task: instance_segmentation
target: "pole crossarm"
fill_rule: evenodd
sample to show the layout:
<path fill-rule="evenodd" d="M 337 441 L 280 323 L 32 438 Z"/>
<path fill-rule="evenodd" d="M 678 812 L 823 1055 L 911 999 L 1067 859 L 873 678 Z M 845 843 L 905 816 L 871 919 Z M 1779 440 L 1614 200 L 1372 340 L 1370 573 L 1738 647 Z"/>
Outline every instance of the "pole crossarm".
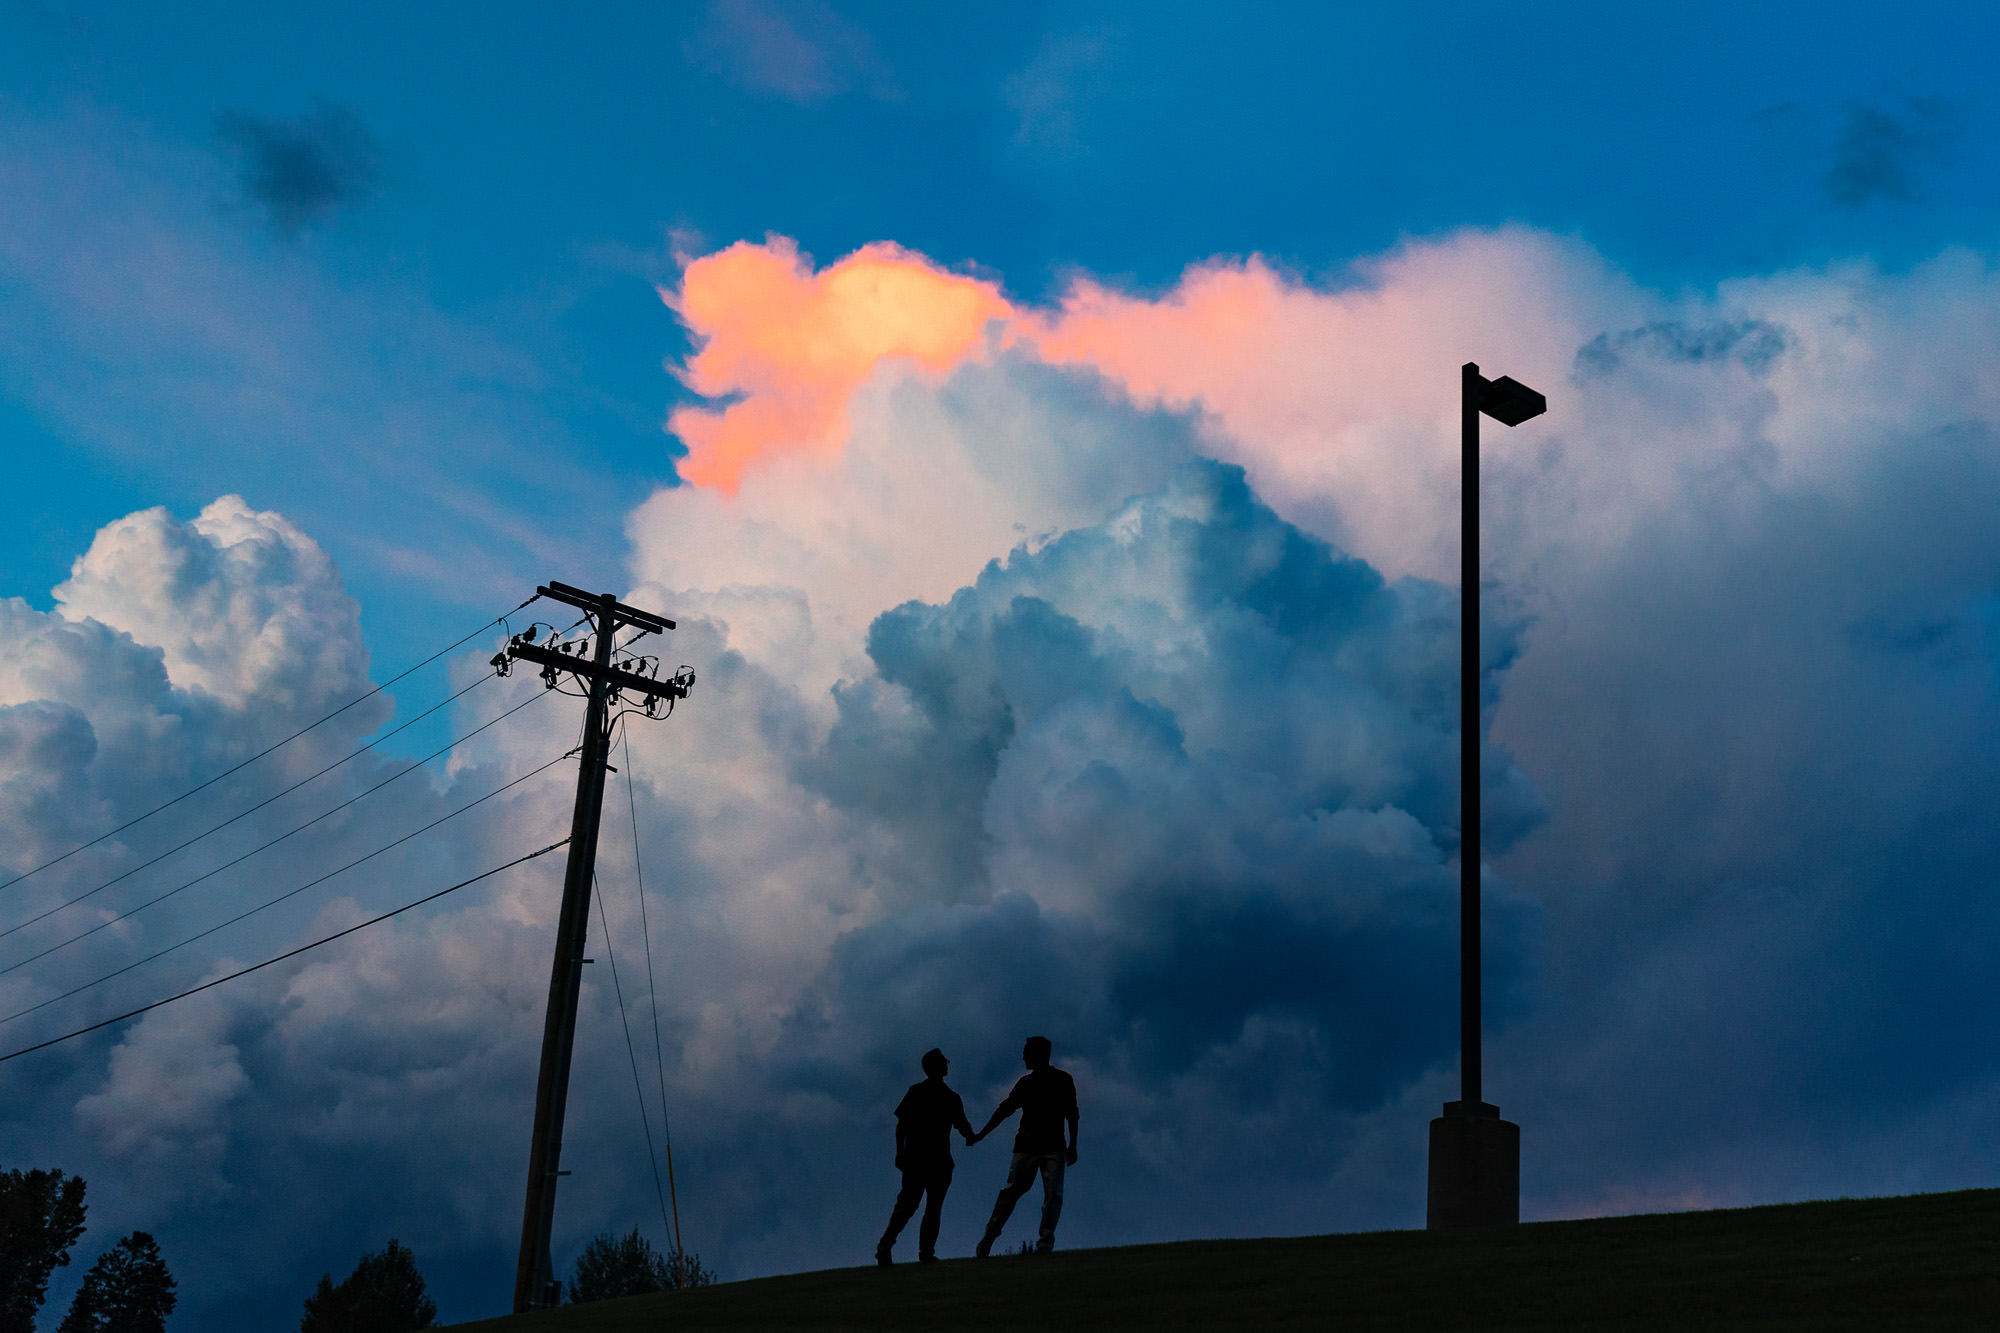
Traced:
<path fill-rule="evenodd" d="M 600 668 L 596 663 L 579 655 L 569 655 L 540 645 L 511 641 L 505 651 L 506 656 L 535 663 L 543 667 L 545 676 L 548 671 L 568 671 L 588 681 L 602 680 L 608 685 L 614 703 L 621 691 L 628 691 L 651 700 L 658 699 L 678 700 L 686 698 L 693 683 L 692 673 L 684 673 L 662 680 L 613 665 Z"/>
<path fill-rule="evenodd" d="M 566 603 L 594 614 L 610 609 L 617 622 L 635 624 L 656 633 L 677 628 L 675 621 L 628 605 L 617 601 L 608 594 L 594 595 L 562 582 L 552 581 L 537 588 L 539 596 Z"/>

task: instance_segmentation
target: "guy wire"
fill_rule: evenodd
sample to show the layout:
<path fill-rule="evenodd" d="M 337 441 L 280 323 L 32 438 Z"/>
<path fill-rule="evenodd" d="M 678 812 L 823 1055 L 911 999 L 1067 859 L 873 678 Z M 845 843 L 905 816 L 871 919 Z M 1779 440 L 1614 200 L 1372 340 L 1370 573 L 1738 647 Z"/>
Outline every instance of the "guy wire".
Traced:
<path fill-rule="evenodd" d="M 641 1080 L 618 973 L 604 901 L 599 893 L 599 911 L 600 929 L 610 967 L 624 1035 L 650 1163 L 664 1228 L 669 1225 L 667 1201 L 661 1187 L 658 1159 L 650 1130 L 650 1116 L 645 1105 Z M 597 878 L 593 868 L 592 885 L 594 892 L 597 887 Z"/>
<path fill-rule="evenodd" d="M 630 819 L 632 828 L 636 878 L 647 969 L 648 991 L 656 1053 L 656 1060 L 668 1173 L 668 1186 L 673 1209 L 673 1232 L 677 1264 L 685 1264 L 685 1254 L 680 1227 L 671 1143 L 670 1121 L 664 1077 L 664 1064 L 649 927 L 647 919 L 639 836 L 628 728 L 621 735 Z"/>

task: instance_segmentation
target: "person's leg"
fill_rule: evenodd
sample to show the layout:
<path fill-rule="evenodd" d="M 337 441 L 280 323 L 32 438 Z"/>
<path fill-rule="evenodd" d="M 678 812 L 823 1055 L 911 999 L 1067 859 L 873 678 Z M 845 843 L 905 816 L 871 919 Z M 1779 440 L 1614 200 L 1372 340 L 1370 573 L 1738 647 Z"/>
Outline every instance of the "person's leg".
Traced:
<path fill-rule="evenodd" d="M 1037 1159 L 1034 1155 L 1015 1153 L 1012 1158 L 1007 1179 L 997 1198 L 983 1236 L 975 1251 L 981 1257 L 989 1256 L 992 1243 L 997 1239 L 1020 1196 L 1028 1190 L 1035 1177 Z"/>
<path fill-rule="evenodd" d="M 928 1262 L 936 1259 L 935 1246 L 941 1223 L 942 1206 L 952 1180 L 953 1168 L 949 1165 L 942 1165 L 932 1171 L 927 1178 L 927 1200 L 919 1232 L 919 1260 Z"/>
<path fill-rule="evenodd" d="M 1047 1253 L 1053 1250 L 1055 1230 L 1062 1210 L 1065 1168 L 1065 1154 L 1057 1153 L 1042 1156 L 1038 1161 L 1043 1185 L 1043 1204 L 1036 1248 L 1038 1253 Z"/>
<path fill-rule="evenodd" d="M 894 1243 L 901 1231 L 915 1212 L 924 1194 L 924 1179 L 921 1173 L 904 1170 L 902 1184 L 894 1204 L 889 1224 L 877 1246 L 876 1257 L 878 1264 L 888 1266 Z"/>

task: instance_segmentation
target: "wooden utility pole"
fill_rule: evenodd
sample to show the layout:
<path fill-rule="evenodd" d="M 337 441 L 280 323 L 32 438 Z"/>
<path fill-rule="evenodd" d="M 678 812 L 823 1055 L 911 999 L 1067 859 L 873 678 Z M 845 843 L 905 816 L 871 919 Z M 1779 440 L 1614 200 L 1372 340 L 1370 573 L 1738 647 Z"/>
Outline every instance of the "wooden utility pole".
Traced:
<path fill-rule="evenodd" d="M 566 1173 L 559 1166 L 576 1020 L 591 893 L 608 754 L 612 708 L 628 694 L 643 702 L 637 706 L 649 717 L 658 717 L 658 704 L 685 698 L 695 679 L 686 667 L 667 679 L 614 664 L 616 635 L 631 626 L 645 633 L 672 631 L 676 622 L 620 603 L 611 593 L 594 595 L 554 581 L 538 589 L 540 596 L 579 607 L 590 621 L 588 637 L 575 643 L 534 643 L 535 629 L 513 637 L 493 663 L 503 675 L 514 659 L 538 664 L 548 689 L 568 676 L 587 687 L 587 706 L 569 849 L 550 980 L 513 1309 L 517 1313 L 560 1303 L 560 1282 L 555 1278 L 550 1246 L 557 1182 Z"/>

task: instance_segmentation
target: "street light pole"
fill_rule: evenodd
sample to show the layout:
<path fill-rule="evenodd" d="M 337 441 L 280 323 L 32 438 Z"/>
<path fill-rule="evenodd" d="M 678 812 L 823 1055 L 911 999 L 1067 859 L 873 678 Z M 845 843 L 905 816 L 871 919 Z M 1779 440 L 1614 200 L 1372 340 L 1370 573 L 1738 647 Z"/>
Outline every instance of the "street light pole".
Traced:
<path fill-rule="evenodd" d="M 1461 1100 L 1445 1103 L 1442 1115 L 1431 1122 L 1426 1225 L 1432 1229 L 1519 1222 L 1519 1127 L 1500 1118 L 1498 1107 L 1483 1101 L 1481 990 L 1481 708 L 1479 626 L 1479 432 L 1482 413 L 1512 427 L 1547 410 L 1544 396 L 1508 377 L 1486 380 L 1475 363 L 1466 363 L 1461 374 L 1462 509 L 1461 566 L 1461 763 L 1460 946 Z"/>
<path fill-rule="evenodd" d="M 1484 381 L 1475 362 L 1462 366 L 1461 403 L 1462 484 L 1461 537 L 1461 771 L 1460 960 L 1461 1108 L 1482 1109 L 1481 924 L 1480 902 L 1481 758 L 1479 480 L 1480 398 Z"/>

